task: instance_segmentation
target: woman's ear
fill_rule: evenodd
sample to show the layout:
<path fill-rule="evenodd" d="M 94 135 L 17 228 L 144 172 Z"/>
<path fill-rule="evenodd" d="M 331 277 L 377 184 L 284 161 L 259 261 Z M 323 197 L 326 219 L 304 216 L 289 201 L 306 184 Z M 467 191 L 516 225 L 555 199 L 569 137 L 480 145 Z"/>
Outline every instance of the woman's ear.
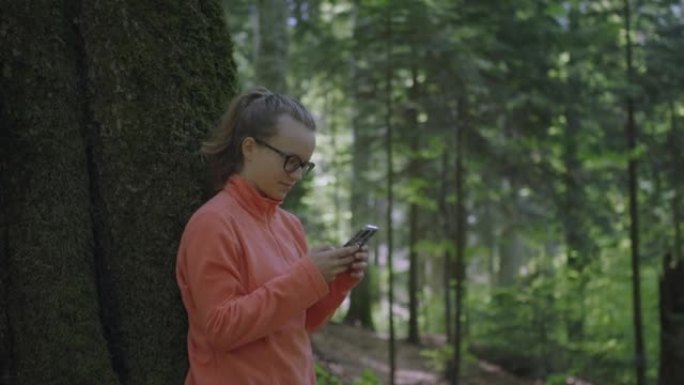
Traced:
<path fill-rule="evenodd" d="M 241 147 L 243 157 L 245 161 L 248 160 L 252 160 L 255 149 L 256 142 L 255 142 L 254 138 L 250 137 L 246 137 L 242 142 Z"/>

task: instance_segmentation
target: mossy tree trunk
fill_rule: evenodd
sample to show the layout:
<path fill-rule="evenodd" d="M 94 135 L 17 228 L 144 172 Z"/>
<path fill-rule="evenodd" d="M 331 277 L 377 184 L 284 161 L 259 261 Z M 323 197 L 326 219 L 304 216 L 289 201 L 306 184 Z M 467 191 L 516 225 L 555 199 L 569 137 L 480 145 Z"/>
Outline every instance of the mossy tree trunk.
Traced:
<path fill-rule="evenodd" d="M 59 1 L 2 1 L 0 32 L 2 43 L 0 174 L 1 189 L 0 232 L 0 305 L 0 353 L 3 357 L 0 382 L 8 384 L 88 384 L 157 384 L 182 383 L 187 366 L 185 348 L 186 322 L 174 277 L 176 247 L 186 219 L 207 195 L 209 184 L 198 155 L 199 143 L 218 119 L 234 89 L 232 49 L 219 6 L 215 1 Z"/>
<path fill-rule="evenodd" d="M 72 25 L 68 22 L 74 18 L 74 9 L 49 1 L 2 1 L 0 23 L 2 62 L 0 126 L 0 167 L 2 250 L 3 325 L 2 348 L 6 360 L 2 360 L 2 382 L 9 384 L 84 384 L 97 377 L 100 384 L 115 384 L 117 380 L 110 363 L 98 315 L 98 298 L 94 273 L 93 242 L 86 146 L 83 129 L 83 92 Z"/>

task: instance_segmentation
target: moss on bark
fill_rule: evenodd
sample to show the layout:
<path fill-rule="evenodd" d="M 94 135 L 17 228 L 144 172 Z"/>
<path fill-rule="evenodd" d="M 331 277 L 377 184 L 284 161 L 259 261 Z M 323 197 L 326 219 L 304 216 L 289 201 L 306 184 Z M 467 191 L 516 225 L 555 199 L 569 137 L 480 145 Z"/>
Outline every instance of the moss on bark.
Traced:
<path fill-rule="evenodd" d="M 0 364 L 0 381 L 9 384 L 157 384 L 182 383 L 186 368 L 186 319 L 175 282 L 175 254 L 183 227 L 191 212 L 206 198 L 211 187 L 197 151 L 208 130 L 214 127 L 234 90 L 234 65 L 231 58 L 232 49 L 219 6 L 211 0 L 158 2 L 148 0 L 68 1 L 61 2 L 0 0 L 1 81 L 0 128 L 0 269 L 0 357 L 9 357 Z"/>
<path fill-rule="evenodd" d="M 7 269 L 2 280 L 6 315 L 2 342 L 9 359 L 2 371 L 7 384 L 90 384 L 96 377 L 100 384 L 117 384 L 109 359 L 98 316 L 97 290 L 93 276 L 93 236 L 91 228 L 89 189 L 84 143 L 81 130 L 82 100 L 71 27 L 71 10 L 63 4 L 47 1 L 2 1 L 0 23 L 2 61 L 0 119 L 2 129 L 0 145 L 0 186 L 2 197 L 2 266 Z"/>
<path fill-rule="evenodd" d="M 186 322 L 175 281 L 175 255 L 184 224 L 192 211 L 198 207 L 206 196 L 205 166 L 201 164 L 198 152 L 200 143 L 218 119 L 233 92 L 234 74 L 229 36 L 221 17 L 222 11 L 215 2 L 176 0 L 163 2 L 153 1 L 109 1 L 84 2 L 82 25 L 87 60 L 95 177 L 98 181 L 97 223 L 101 225 L 102 274 L 106 286 L 103 302 L 107 304 L 107 318 L 115 350 L 123 356 L 121 371 L 126 384 L 164 384 L 177 382 L 184 377 L 186 366 Z"/>

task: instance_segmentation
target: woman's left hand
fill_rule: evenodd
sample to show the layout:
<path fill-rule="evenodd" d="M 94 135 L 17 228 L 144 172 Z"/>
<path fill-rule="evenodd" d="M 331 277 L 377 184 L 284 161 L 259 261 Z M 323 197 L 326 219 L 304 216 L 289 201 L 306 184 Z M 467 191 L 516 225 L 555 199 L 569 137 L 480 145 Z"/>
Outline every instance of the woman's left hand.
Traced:
<path fill-rule="evenodd" d="M 365 276 L 365 270 L 367 266 L 368 262 L 368 246 L 364 245 L 357 250 L 354 254 L 354 258 L 353 263 L 349 264 L 348 271 L 353 278 L 360 280 Z M 311 248 L 312 252 L 320 252 L 332 250 L 335 248 L 332 246 L 326 245 Z"/>
<path fill-rule="evenodd" d="M 354 261 L 350 264 L 349 269 L 350 275 L 355 278 L 360 280 L 364 277 L 368 259 L 368 246 L 363 245 L 355 254 Z"/>

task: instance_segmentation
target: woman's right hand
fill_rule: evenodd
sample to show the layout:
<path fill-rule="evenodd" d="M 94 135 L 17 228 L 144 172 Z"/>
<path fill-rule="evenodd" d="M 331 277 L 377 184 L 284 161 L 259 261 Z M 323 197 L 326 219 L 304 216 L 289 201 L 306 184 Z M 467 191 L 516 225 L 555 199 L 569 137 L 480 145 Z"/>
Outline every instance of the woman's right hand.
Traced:
<path fill-rule="evenodd" d="M 324 277 L 327 282 L 332 282 L 338 274 L 346 271 L 354 260 L 355 252 L 359 250 L 357 245 L 353 245 L 353 246 L 334 248 L 330 246 L 311 250 L 308 256 L 317 267 Z"/>

